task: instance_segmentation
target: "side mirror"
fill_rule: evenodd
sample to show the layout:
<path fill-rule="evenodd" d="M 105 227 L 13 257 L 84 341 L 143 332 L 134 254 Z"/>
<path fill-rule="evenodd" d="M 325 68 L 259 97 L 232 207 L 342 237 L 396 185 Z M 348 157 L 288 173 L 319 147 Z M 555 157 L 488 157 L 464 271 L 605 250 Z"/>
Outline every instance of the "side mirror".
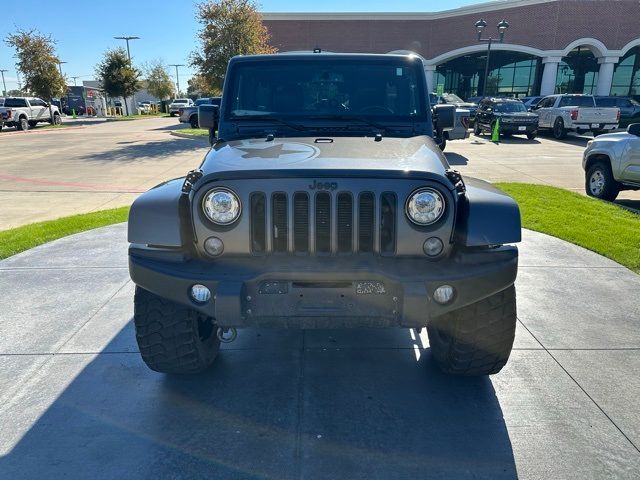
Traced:
<path fill-rule="evenodd" d="M 210 143 L 213 144 L 214 142 L 216 130 L 218 129 L 219 113 L 219 106 L 215 105 L 208 105 L 205 104 L 198 106 L 198 121 L 200 128 L 209 129 L 209 135 Z"/>
<path fill-rule="evenodd" d="M 436 130 L 441 131 L 450 130 L 454 129 L 455 125 L 455 121 L 456 107 L 453 105 L 448 105 L 435 105 L 433 108 L 433 123 Z"/>
<path fill-rule="evenodd" d="M 640 123 L 635 123 L 628 125 L 627 130 L 628 133 L 640 137 Z"/>

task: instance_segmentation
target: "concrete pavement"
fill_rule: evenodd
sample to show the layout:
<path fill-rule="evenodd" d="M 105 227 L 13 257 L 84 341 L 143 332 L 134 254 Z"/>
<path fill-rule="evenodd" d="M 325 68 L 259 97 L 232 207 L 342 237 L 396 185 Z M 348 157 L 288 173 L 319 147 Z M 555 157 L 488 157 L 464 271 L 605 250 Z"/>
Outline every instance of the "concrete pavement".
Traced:
<path fill-rule="evenodd" d="M 631 293 L 640 290 L 640 276 L 594 253 L 541 234 L 524 231 L 518 281 L 518 321 L 515 349 L 504 371 L 490 378 L 453 378 L 441 374 L 432 364 L 425 333 L 402 330 L 306 331 L 242 330 L 234 343 L 225 345 L 213 368 L 205 374 L 178 379 L 149 371 L 138 356 L 131 319 L 133 287 L 127 273 L 125 225 L 116 225 L 68 237 L 0 261 L 0 478 L 16 480 L 41 478 L 98 479 L 375 479 L 470 478 L 503 479 L 636 479 L 640 470 L 640 378 L 640 299 Z"/>

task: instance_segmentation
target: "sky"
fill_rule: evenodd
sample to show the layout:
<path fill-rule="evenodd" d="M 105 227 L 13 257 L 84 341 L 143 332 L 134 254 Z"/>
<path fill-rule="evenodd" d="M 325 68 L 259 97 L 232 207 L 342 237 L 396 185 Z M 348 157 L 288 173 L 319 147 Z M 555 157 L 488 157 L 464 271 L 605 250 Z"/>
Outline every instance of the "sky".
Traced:
<path fill-rule="evenodd" d="M 69 84 L 73 85 L 72 76 L 78 76 L 77 83 L 92 79 L 95 65 L 107 49 L 125 45 L 125 41 L 113 39 L 114 36 L 138 36 L 142 38 L 129 42 L 134 65 L 140 66 L 147 62 L 158 59 L 167 64 L 188 64 L 189 53 L 197 48 L 196 35 L 198 28 L 193 0 L 109 0 L 105 1 L 37 0 L 1 1 L 3 5 L 0 11 L 0 22 L 5 33 L 17 29 L 36 29 L 43 33 L 51 35 L 57 42 L 57 52 L 60 59 L 66 63 L 61 66 Z M 391 11 L 390 0 L 372 0 L 364 1 L 324 0 L 320 2 L 295 2 L 291 0 L 264 0 L 260 2 L 260 10 L 266 12 L 307 12 L 311 11 L 330 12 L 370 12 Z M 396 0 L 392 3 L 394 11 L 420 11 L 429 12 L 440 11 L 483 2 L 475 0 Z M 17 88 L 14 52 L 6 43 L 0 42 L 0 69 L 6 69 L 5 78 L 8 90 Z M 194 72 L 189 66 L 180 67 L 180 84 L 182 90 L 186 89 L 187 80 Z M 175 77 L 175 67 L 169 72 Z"/>

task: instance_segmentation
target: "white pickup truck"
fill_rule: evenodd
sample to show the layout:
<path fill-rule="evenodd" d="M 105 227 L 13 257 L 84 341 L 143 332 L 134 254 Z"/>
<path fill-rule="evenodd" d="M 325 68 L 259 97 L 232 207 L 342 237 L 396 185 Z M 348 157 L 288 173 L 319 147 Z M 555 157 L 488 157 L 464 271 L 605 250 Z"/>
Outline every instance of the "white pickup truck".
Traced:
<path fill-rule="evenodd" d="M 556 139 L 564 139 L 569 131 L 580 133 L 591 131 L 595 136 L 616 129 L 620 119 L 620 112 L 618 108 L 611 108 L 597 107 L 593 95 L 566 94 L 564 95 L 553 95 L 545 97 L 531 110 L 539 115 L 539 131 L 551 131 Z"/>
<path fill-rule="evenodd" d="M 17 130 L 27 130 L 31 127 L 35 127 L 40 122 L 47 122 L 56 125 L 61 123 L 61 116 L 58 107 L 49 104 L 40 98 L 34 97 L 7 97 L 4 101 L 4 106 L 0 107 L 0 130 L 5 126 L 15 126 Z M 54 115 L 52 118 L 50 112 Z"/>

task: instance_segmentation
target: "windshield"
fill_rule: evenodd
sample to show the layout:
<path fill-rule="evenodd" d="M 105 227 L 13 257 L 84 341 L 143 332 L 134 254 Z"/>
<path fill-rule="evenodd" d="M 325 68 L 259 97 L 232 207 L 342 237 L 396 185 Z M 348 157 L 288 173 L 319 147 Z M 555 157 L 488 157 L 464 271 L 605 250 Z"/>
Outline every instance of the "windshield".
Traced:
<path fill-rule="evenodd" d="M 443 98 L 446 104 L 447 103 L 464 103 L 464 102 L 461 98 L 454 94 L 443 94 Z"/>
<path fill-rule="evenodd" d="M 351 117 L 363 116 L 390 119 L 409 119 L 426 115 L 426 98 L 419 75 L 422 67 L 419 63 L 391 57 L 382 61 L 378 59 L 332 59 L 325 57 L 316 60 L 281 60 L 268 62 L 239 62 L 231 73 L 232 81 L 228 97 L 234 100 L 227 103 L 226 112 L 230 118 L 263 116 L 267 117 L 292 116 L 311 118 L 318 116 L 336 115 L 345 120 Z"/>
<path fill-rule="evenodd" d="M 525 105 L 521 102 L 509 102 L 507 103 L 500 103 L 496 104 L 495 110 L 496 112 L 505 113 L 527 112 Z"/>

